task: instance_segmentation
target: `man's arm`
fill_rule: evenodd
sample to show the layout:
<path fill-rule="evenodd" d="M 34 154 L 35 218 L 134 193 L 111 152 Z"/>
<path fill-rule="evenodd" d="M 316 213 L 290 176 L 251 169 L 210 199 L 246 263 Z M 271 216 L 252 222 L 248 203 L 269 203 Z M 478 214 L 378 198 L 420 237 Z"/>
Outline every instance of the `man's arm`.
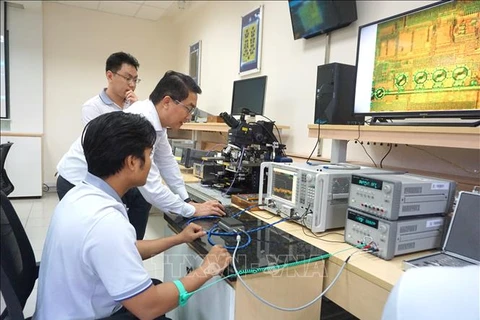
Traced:
<path fill-rule="evenodd" d="M 205 235 L 206 233 L 203 228 L 196 224 L 191 223 L 180 233 L 170 237 L 153 240 L 138 240 L 136 243 L 137 248 L 143 260 L 150 258 L 176 245 L 183 243 L 191 242 Z"/>
<path fill-rule="evenodd" d="M 179 293 L 177 288 L 172 282 L 168 282 L 155 286 L 151 286 L 146 290 L 131 298 L 121 301 L 122 305 L 140 319 L 153 319 L 173 309 L 178 305 Z M 186 291 L 191 292 L 201 287 L 206 282 L 214 276 L 222 272 L 227 267 L 231 260 L 231 257 L 227 250 L 218 246 L 214 246 L 204 260 L 201 266 L 180 279 Z"/>
<path fill-rule="evenodd" d="M 156 144 L 156 152 L 154 152 L 153 160 L 156 164 L 159 169 L 159 172 L 165 182 L 172 191 L 174 193 L 179 195 L 182 200 L 186 200 L 189 196 L 186 190 L 184 181 L 177 162 L 174 156 L 170 145 L 168 141 L 168 137 L 165 130 L 158 134 Z"/>
<path fill-rule="evenodd" d="M 177 162 L 176 161 L 171 149 L 166 132 L 164 131 L 157 139 L 156 145 L 157 149 L 153 156 L 153 161 L 155 162 L 161 176 L 173 193 L 174 193 L 184 200 L 189 197 L 185 187 L 185 184 Z M 194 206 L 194 216 L 216 215 L 221 216 L 225 215 L 223 206 L 217 201 L 208 201 L 203 203 L 196 203 L 190 202 L 190 205 Z"/>
<path fill-rule="evenodd" d="M 147 181 L 146 184 L 138 188 L 146 201 L 165 212 L 169 212 L 181 215 L 185 217 L 191 217 L 195 212 L 195 208 L 191 205 L 183 201 L 184 199 L 179 196 L 174 194 L 166 185 L 162 183 L 162 178 L 160 175 L 159 170 L 155 161 L 152 161 L 151 167 L 147 177 Z M 165 150 L 159 150 L 155 144 L 154 154 L 160 152 L 165 152 Z"/>

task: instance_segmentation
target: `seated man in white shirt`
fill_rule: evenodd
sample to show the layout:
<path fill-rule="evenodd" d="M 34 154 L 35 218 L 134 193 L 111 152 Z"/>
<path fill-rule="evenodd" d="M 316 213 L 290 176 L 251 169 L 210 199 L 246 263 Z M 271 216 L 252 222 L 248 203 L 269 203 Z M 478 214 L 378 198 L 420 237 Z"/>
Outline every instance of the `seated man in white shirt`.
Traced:
<path fill-rule="evenodd" d="M 407 320 L 422 319 L 449 320 L 453 319 L 470 320 L 476 320 L 480 319 L 480 266 L 475 265 L 466 267 L 427 267 L 415 268 L 407 270 L 394 287 L 388 299 L 383 312 L 382 320 Z"/>
<path fill-rule="evenodd" d="M 82 120 L 85 125 L 93 119 L 102 114 L 117 111 L 121 111 L 137 101 L 138 99 L 134 92 L 139 81 L 138 74 L 139 63 L 136 58 L 129 54 L 124 52 L 117 52 L 112 54 L 107 58 L 105 69 L 108 86 L 97 95 L 85 102 L 82 108 Z M 137 239 L 141 240 L 144 236 L 148 219 L 148 215 L 152 205 L 146 201 L 140 193 L 137 188 L 132 188 L 122 197 L 122 201 L 129 207 L 128 214 L 129 220 L 136 230 Z M 60 172 L 57 178 L 57 193 L 60 200 L 75 185 L 63 177 Z"/>
<path fill-rule="evenodd" d="M 153 162 L 145 185 L 138 188 L 140 192 L 148 202 L 163 211 L 177 214 L 187 217 L 195 216 L 216 215 L 221 216 L 225 215 L 223 206 L 217 201 L 212 200 L 202 203 L 195 203 L 190 201 L 180 170 L 172 152 L 167 135 L 167 127 L 178 129 L 189 120 L 196 106 L 197 100 L 197 94 L 201 93 L 201 89 L 190 76 L 169 70 L 159 82 L 151 94 L 149 99 L 142 101 L 138 101 L 124 111 L 142 115 L 150 121 L 156 130 L 156 139 L 152 156 Z M 78 138 L 59 162 L 57 169 L 62 177 L 74 185 L 78 184 L 84 179 L 87 169 L 80 138 Z M 162 179 L 167 183 L 168 187 L 162 183 Z"/>
<path fill-rule="evenodd" d="M 149 121 L 139 115 L 120 112 L 115 112 L 102 115 L 91 121 L 84 130 L 82 142 L 88 167 L 88 172 L 83 182 L 72 189 L 57 205 L 48 230 L 41 261 L 35 319 L 96 319 L 110 316 L 114 318 L 166 319 L 162 315 L 178 306 L 182 293 L 196 290 L 215 275 L 223 271 L 232 259 L 224 247 L 215 246 L 205 258 L 201 266 L 179 280 L 173 282 L 154 285 L 142 263 L 142 259 L 147 259 L 177 244 L 193 241 L 206 234 L 201 227 L 192 223 L 179 234 L 167 238 L 152 240 L 136 240 L 134 227 L 128 222 L 127 211 L 120 198 L 131 188 L 145 184 L 151 165 L 150 157 L 157 134 Z"/>

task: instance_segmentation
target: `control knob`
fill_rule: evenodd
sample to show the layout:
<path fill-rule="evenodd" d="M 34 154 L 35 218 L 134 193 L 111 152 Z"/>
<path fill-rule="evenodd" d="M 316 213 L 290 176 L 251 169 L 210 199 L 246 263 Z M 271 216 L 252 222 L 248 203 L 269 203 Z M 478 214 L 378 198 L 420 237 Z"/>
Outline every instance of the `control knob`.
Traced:
<path fill-rule="evenodd" d="M 391 193 L 392 190 L 390 185 L 384 185 L 383 188 L 384 193 L 388 194 Z"/>
<path fill-rule="evenodd" d="M 387 227 L 384 225 L 380 225 L 378 229 L 380 233 L 381 233 L 383 234 L 387 232 Z"/>

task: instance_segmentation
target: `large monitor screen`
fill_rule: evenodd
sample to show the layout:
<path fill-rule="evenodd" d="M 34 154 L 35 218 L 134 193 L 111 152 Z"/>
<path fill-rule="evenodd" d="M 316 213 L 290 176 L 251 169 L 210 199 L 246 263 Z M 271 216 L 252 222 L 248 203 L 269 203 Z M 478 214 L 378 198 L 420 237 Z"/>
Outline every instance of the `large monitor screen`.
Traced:
<path fill-rule="evenodd" d="M 296 172 L 291 171 L 278 168 L 273 168 L 273 172 L 272 195 L 295 204 L 296 198 L 297 176 Z"/>
<path fill-rule="evenodd" d="M 267 76 L 262 76 L 260 77 L 252 78 L 234 81 L 233 86 L 232 106 L 231 111 L 231 115 L 240 115 L 243 108 L 247 108 L 256 114 L 263 115 Z"/>
<path fill-rule="evenodd" d="M 322 34 L 347 26 L 357 19 L 356 2 L 347 0 L 338 1 L 330 0 L 319 0 L 315 1 L 309 0 L 289 0 L 289 7 L 294 37 L 295 40 L 302 38 L 310 38 Z"/>
<path fill-rule="evenodd" d="M 357 68 L 354 111 L 356 115 L 384 116 L 393 118 L 406 116 L 411 117 L 459 116 L 478 117 L 480 113 L 480 22 L 480 0 L 440 2 L 403 14 L 359 27 L 357 55 Z"/>

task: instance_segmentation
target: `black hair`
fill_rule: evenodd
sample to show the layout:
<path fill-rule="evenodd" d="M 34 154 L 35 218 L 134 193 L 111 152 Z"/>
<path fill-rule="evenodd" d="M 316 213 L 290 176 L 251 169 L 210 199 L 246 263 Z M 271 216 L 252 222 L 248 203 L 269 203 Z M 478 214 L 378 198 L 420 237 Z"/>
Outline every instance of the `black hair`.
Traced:
<path fill-rule="evenodd" d="M 123 64 L 127 64 L 133 66 L 137 71 L 139 67 L 139 63 L 137 59 L 131 55 L 127 53 L 123 52 L 117 52 L 112 54 L 107 58 L 106 63 L 106 71 L 110 71 L 114 73 L 119 71 L 121 69 L 122 65 Z"/>
<path fill-rule="evenodd" d="M 155 106 L 159 102 L 166 96 L 170 96 L 174 100 L 182 101 L 186 99 L 191 91 L 192 92 L 199 94 L 203 93 L 201 89 L 190 76 L 171 70 L 166 72 L 162 79 L 158 83 L 152 93 L 151 93 L 149 98 Z"/>
<path fill-rule="evenodd" d="M 142 160 L 142 166 L 145 162 L 145 158 L 144 153 L 147 148 L 152 148 L 156 139 L 156 133 L 154 127 L 144 116 L 118 111 L 104 114 L 99 116 L 88 123 L 83 131 L 81 140 L 88 167 L 88 172 L 103 179 L 107 178 L 121 171 L 125 164 L 125 159 L 129 156 L 133 156 Z"/>

